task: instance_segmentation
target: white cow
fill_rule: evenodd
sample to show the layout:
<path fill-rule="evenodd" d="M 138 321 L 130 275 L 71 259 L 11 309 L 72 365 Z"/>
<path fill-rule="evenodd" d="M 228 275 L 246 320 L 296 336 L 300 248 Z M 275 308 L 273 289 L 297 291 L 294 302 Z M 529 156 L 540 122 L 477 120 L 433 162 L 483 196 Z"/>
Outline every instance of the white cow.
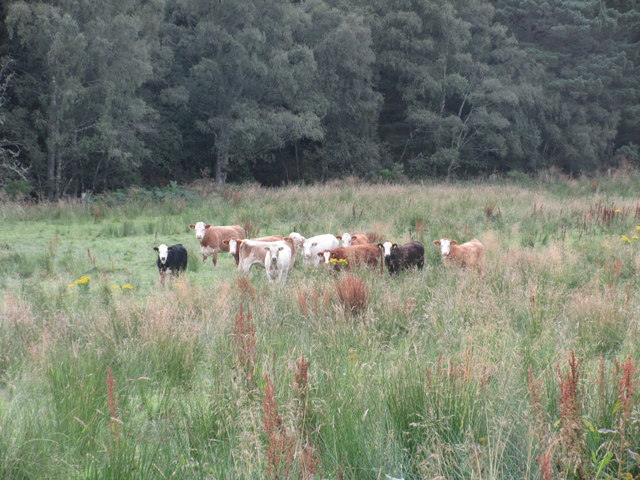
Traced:
<path fill-rule="evenodd" d="M 333 234 L 321 234 L 305 239 L 302 245 L 303 255 L 303 265 L 319 266 L 321 259 L 318 255 L 318 253 L 331 249 L 339 247 L 339 240 Z"/>
<path fill-rule="evenodd" d="M 286 246 L 293 252 L 290 257 L 294 255 L 296 250 L 292 240 L 286 237 L 284 240 L 272 241 L 242 240 L 237 247 L 239 255 L 238 270 L 243 273 L 248 273 L 253 265 L 265 266 L 265 261 L 266 249 L 271 246 Z M 293 265 L 293 258 L 291 258 L 289 268 Z"/>
<path fill-rule="evenodd" d="M 292 250 L 286 242 L 271 242 L 270 246 L 263 247 L 266 249 L 266 253 L 264 261 L 265 268 L 269 282 L 277 282 L 283 284 L 285 283 L 289 271 L 292 265 Z"/>

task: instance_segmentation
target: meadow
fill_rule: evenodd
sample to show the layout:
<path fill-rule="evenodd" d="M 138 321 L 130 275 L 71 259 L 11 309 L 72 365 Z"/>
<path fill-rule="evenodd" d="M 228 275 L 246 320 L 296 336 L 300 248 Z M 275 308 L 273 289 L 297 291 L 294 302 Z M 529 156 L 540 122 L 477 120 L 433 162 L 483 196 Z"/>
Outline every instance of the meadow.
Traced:
<path fill-rule="evenodd" d="M 347 180 L 329 185 L 265 189 L 254 185 L 148 191 L 134 190 L 95 197 L 86 207 L 71 201 L 36 205 L 0 204 L 0 478 L 5 479 L 521 479 L 640 479 L 640 290 L 640 173 L 596 179 L 528 179 L 400 185 L 369 185 Z M 246 224 L 253 235 L 373 232 L 398 243 L 417 239 L 426 245 L 425 267 L 392 277 L 377 270 L 333 271 L 303 267 L 299 257 L 285 286 L 268 284 L 264 269 L 240 277 L 229 254 L 203 264 L 195 235 L 188 225 L 201 219 L 213 224 Z M 445 267 L 432 240 L 447 236 L 462 242 L 476 236 L 488 247 L 485 274 Z M 187 274 L 161 288 L 152 246 L 181 242 L 190 253 Z"/>

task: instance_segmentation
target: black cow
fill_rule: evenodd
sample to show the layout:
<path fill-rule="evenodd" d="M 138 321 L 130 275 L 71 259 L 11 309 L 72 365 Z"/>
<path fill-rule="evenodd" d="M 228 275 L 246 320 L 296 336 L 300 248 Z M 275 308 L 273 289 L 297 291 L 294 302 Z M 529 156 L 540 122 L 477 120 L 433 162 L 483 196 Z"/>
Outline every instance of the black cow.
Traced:
<path fill-rule="evenodd" d="M 182 244 L 178 244 L 167 247 L 167 245 L 163 244 L 153 249 L 158 252 L 158 256 L 157 265 L 160 275 L 161 284 L 164 285 L 165 276 L 168 274 L 173 274 L 178 275 L 186 269 L 188 261 L 187 252 Z"/>
<path fill-rule="evenodd" d="M 384 258 L 388 271 L 392 274 L 396 274 L 401 270 L 407 269 L 416 266 L 421 269 L 424 267 L 424 246 L 421 242 L 415 241 L 400 245 L 388 241 L 377 245 L 384 250 Z"/>

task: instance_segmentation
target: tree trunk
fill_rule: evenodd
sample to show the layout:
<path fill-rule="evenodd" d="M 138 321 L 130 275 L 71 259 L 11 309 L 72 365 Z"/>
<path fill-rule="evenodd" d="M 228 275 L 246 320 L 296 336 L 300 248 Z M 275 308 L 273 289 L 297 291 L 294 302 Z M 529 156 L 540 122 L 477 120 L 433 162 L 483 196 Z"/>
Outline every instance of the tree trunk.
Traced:
<path fill-rule="evenodd" d="M 59 125 L 58 112 L 58 88 L 55 75 L 51 82 L 50 102 L 48 123 L 47 154 L 47 193 L 50 200 L 55 200 L 59 194 L 59 181 L 60 175 L 56 168 L 57 166 L 59 171 L 58 148 Z"/>
<path fill-rule="evenodd" d="M 226 169 L 228 164 L 229 158 L 228 152 L 218 150 L 215 172 L 215 178 L 217 187 L 224 187 L 226 180 Z"/>

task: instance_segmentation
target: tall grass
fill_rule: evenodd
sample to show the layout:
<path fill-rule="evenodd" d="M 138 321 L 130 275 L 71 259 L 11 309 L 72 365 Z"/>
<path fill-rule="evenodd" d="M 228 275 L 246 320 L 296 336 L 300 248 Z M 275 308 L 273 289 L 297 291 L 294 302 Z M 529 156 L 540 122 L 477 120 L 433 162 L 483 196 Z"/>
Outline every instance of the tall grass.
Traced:
<path fill-rule="evenodd" d="M 638 175 L 627 178 L 592 179 L 373 186 L 350 181 L 323 186 L 264 189 L 254 185 L 216 189 L 121 192 L 95 199 L 87 208 L 72 202 L 36 205 L 0 204 L 3 229 L 0 258 L 0 478 L 369 479 L 373 478 L 522 479 L 632 478 L 640 475 L 639 323 L 640 214 L 637 208 Z M 247 224 L 254 234 L 373 232 L 396 243 L 415 239 L 425 242 L 425 268 L 393 276 L 364 268 L 345 272 L 295 266 L 284 287 L 270 286 L 261 268 L 240 276 L 230 255 L 221 254 L 217 268 L 203 262 L 190 224 L 200 219 L 216 224 Z M 464 241 L 477 236 L 488 249 L 484 274 L 445 267 L 432 240 L 445 236 Z M 188 249 L 189 265 L 186 274 L 161 287 L 152 246 L 180 242 Z"/>

